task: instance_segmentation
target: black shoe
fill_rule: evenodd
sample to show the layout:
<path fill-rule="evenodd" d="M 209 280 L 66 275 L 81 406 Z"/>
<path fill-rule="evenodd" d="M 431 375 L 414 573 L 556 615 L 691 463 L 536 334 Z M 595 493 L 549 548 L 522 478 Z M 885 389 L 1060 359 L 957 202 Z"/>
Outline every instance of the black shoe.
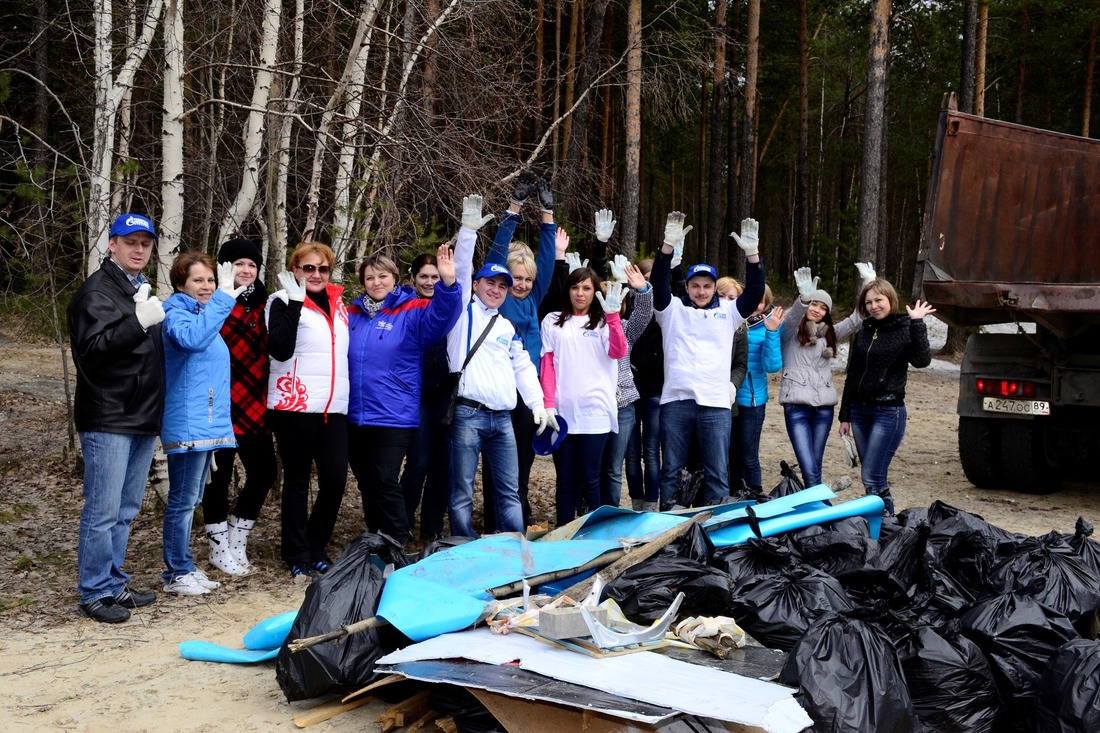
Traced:
<path fill-rule="evenodd" d="M 146 606 L 152 604 L 157 598 L 156 593 L 151 591 L 145 592 L 136 590 L 126 587 L 114 596 L 116 604 L 127 609 L 134 609 Z"/>
<path fill-rule="evenodd" d="M 312 566 L 301 564 L 291 564 L 289 567 L 289 571 L 294 579 L 303 578 L 308 578 L 310 579 L 317 576 L 317 573 Z"/>
<path fill-rule="evenodd" d="M 329 563 L 323 560 L 318 560 L 313 562 L 311 566 L 317 575 L 322 575 L 326 574 L 331 567 Z"/>
<path fill-rule="evenodd" d="M 127 609 L 117 604 L 114 597 L 108 596 L 86 604 L 79 604 L 78 608 L 81 615 L 102 623 L 120 623 L 129 619 L 131 614 Z"/>

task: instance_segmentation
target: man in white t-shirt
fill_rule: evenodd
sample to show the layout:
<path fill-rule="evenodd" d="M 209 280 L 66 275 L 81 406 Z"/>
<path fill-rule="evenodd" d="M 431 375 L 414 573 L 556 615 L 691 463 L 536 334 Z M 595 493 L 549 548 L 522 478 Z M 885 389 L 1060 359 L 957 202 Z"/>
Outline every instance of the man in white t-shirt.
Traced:
<path fill-rule="evenodd" d="M 664 384 L 661 397 L 661 509 L 667 509 L 672 504 L 682 470 L 686 465 L 693 436 L 697 436 L 704 470 L 704 504 L 716 504 L 729 495 L 728 458 L 731 422 L 729 384 L 733 340 L 737 327 L 754 311 L 764 294 L 764 268 L 759 256 L 758 223 L 752 219 L 743 219 L 741 235 L 730 233 L 747 257 L 746 288 L 736 300 L 723 300 L 716 292 L 717 270 L 708 264 L 695 264 L 686 271 L 685 293 L 677 299 L 671 296 L 669 276 L 674 252 L 682 248 L 684 238 L 692 227 L 684 227 L 685 214 L 673 212 L 668 215 L 663 245 L 655 257 L 651 278 L 654 289 L 655 317 L 661 328 L 664 357 Z"/>

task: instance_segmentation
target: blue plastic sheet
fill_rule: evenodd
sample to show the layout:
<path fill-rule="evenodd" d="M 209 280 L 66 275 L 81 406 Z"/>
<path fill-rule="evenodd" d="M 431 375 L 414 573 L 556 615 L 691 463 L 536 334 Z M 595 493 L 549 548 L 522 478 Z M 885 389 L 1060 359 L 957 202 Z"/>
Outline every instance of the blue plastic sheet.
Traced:
<path fill-rule="evenodd" d="M 412 565 L 396 570 L 387 578 L 376 616 L 392 625 L 412 640 L 419 642 L 438 635 L 470 627 L 481 617 L 492 598 L 487 589 L 541 574 L 578 567 L 606 552 L 623 546 L 618 540 L 598 539 L 534 543 L 512 533 L 485 537 L 432 555 Z"/>

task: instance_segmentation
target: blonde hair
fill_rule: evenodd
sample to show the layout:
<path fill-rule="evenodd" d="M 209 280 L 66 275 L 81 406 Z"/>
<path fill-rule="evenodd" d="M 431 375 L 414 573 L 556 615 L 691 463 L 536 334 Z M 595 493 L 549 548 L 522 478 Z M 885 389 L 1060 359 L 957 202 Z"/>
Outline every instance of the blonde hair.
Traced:
<path fill-rule="evenodd" d="M 506 264 L 510 272 L 518 265 L 523 266 L 526 270 L 529 276 L 533 281 L 537 276 L 537 268 L 535 259 L 529 254 L 517 251 L 511 251 Z"/>
<path fill-rule="evenodd" d="M 729 276 L 723 276 L 716 281 L 716 290 L 721 296 L 728 288 L 732 287 L 736 289 L 738 296 L 742 293 L 744 289 L 740 282 L 734 278 Z"/>
<path fill-rule="evenodd" d="M 654 260 L 653 258 L 648 258 L 638 261 L 637 266 L 643 275 L 644 276 L 649 275 L 652 271 Z"/>
<path fill-rule="evenodd" d="M 765 310 L 771 307 L 773 302 L 773 294 L 771 289 L 769 285 L 765 284 L 764 292 L 763 301 L 765 305 Z"/>
<path fill-rule="evenodd" d="M 530 246 L 522 242 L 512 242 L 509 248 L 509 259 L 517 255 L 522 255 L 534 259 L 534 253 Z"/>

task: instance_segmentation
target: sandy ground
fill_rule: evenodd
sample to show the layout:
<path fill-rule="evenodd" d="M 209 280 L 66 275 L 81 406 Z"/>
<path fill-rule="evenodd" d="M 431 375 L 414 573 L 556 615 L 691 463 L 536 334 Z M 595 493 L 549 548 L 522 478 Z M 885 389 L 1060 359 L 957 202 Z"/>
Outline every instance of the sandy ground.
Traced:
<path fill-rule="evenodd" d="M 107 626 L 75 617 L 75 543 L 81 498 L 79 472 L 68 454 L 60 360 L 57 348 L 19 344 L 0 334 L 0 614 L 6 631 L 0 649 L 0 725 L 6 731 L 153 731 L 296 730 L 291 719 L 307 706 L 287 704 L 276 683 L 273 663 L 247 666 L 186 662 L 178 656 L 178 643 L 193 638 L 239 647 L 242 634 L 258 621 L 299 606 L 305 589 L 290 582 L 278 560 L 277 500 L 273 495 L 258 526 L 250 555 L 262 570 L 251 578 L 229 581 L 211 595 L 198 599 L 164 597 L 123 625 Z M 931 369 L 911 373 L 909 385 L 909 429 L 892 467 L 891 478 L 898 507 L 925 506 L 938 499 L 981 515 L 1006 529 L 1037 535 L 1054 529 L 1070 533 L 1078 516 L 1100 522 L 1100 485 L 1071 480 L 1062 491 L 1044 496 L 974 489 L 964 478 L 958 458 L 955 409 L 957 368 L 949 362 L 937 362 Z M 160 506 L 151 490 L 133 531 L 128 565 L 138 587 L 153 588 L 160 584 Z M 761 451 L 768 486 L 779 482 L 779 460 L 793 461 L 778 405 L 770 406 Z M 857 471 L 843 466 L 839 440 L 833 439 L 828 447 L 824 477 L 832 485 L 851 479 L 839 498 L 851 500 L 862 493 Z M 323 733 L 380 729 L 373 721 L 385 706 L 375 703 L 314 727 Z M 361 530 L 358 492 L 350 481 L 333 547 L 334 553 Z M 553 467 L 549 459 L 538 460 L 533 481 L 536 515 L 549 516 L 553 490 Z M 202 560 L 206 550 L 196 534 L 192 547 Z"/>

